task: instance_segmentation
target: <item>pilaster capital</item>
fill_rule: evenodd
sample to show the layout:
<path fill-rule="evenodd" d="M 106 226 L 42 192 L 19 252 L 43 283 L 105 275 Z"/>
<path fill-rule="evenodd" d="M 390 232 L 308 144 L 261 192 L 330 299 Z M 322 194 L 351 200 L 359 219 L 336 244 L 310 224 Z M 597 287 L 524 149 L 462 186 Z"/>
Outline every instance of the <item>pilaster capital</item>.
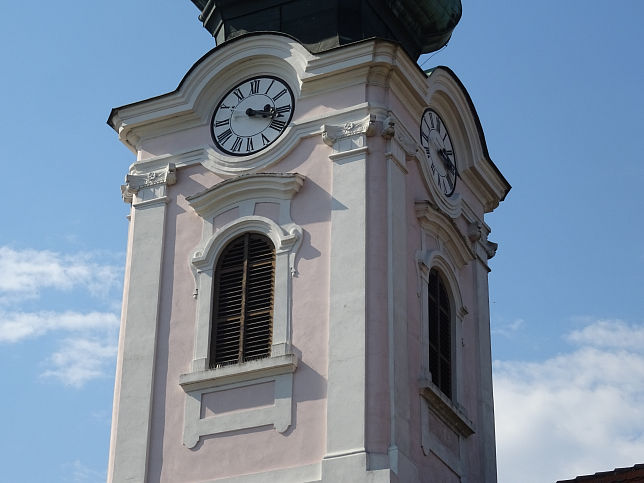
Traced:
<path fill-rule="evenodd" d="M 124 202 L 129 203 L 154 200 L 165 196 L 167 186 L 172 185 L 176 183 L 176 168 L 173 163 L 169 163 L 160 169 L 143 172 L 136 172 L 126 175 L 125 182 L 121 187 L 121 192 Z"/>
<path fill-rule="evenodd" d="M 322 138 L 325 144 L 333 148 L 335 152 L 341 152 L 366 147 L 366 137 L 370 137 L 376 134 L 377 130 L 376 121 L 376 117 L 373 113 L 358 121 L 349 121 L 339 125 L 323 124 Z"/>

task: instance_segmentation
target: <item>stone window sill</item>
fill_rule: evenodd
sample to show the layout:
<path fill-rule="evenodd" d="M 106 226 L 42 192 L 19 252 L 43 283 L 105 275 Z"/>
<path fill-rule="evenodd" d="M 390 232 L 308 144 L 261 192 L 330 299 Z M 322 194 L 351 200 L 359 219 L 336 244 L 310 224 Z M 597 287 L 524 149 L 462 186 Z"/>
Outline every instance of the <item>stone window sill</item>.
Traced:
<path fill-rule="evenodd" d="M 194 372 L 180 375 L 179 383 L 186 392 L 193 391 L 249 381 L 261 378 L 275 376 L 294 372 L 297 367 L 297 357 L 293 354 L 288 354 L 280 356 L 271 357 L 260 359 L 239 364 L 230 365 L 204 371 Z"/>
<path fill-rule="evenodd" d="M 424 378 L 419 381 L 420 385 L 420 393 L 427 402 L 432 411 L 447 425 L 463 437 L 467 437 L 475 433 L 473 422 L 468 418 L 462 410 L 458 407 L 428 378 Z"/>

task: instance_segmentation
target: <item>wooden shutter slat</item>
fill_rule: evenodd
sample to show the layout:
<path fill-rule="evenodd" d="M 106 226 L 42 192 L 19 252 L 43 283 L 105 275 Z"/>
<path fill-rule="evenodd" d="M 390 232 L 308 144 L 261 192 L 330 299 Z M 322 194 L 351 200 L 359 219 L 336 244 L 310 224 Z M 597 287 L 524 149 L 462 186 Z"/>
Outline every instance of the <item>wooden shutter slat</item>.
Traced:
<path fill-rule="evenodd" d="M 233 240 L 221 253 L 216 269 L 213 295 L 214 311 L 211 347 L 211 367 L 230 364 L 270 356 L 272 335 L 275 253 L 272 243 L 265 235 L 247 233 Z"/>

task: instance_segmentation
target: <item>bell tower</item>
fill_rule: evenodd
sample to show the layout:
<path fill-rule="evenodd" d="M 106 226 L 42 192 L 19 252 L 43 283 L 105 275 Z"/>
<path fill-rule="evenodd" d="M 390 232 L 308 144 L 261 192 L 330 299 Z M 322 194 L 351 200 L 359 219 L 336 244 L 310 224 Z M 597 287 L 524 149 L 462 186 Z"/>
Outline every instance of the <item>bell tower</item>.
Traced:
<path fill-rule="evenodd" d="M 474 104 L 456 75 L 446 66 L 423 72 L 414 61 L 419 54 L 445 45 L 461 15 L 460 0 L 430 2 L 363 0 L 320 2 L 276 0 L 253 1 L 193 0 L 218 45 L 195 63 L 172 93 L 112 109 L 108 122 L 135 157 L 121 190 L 131 210 L 108 474 L 109 482 L 365 482 L 496 481 L 496 469 L 488 297 L 488 261 L 497 251 L 484 217 L 503 200 L 511 187 L 490 158 Z"/>

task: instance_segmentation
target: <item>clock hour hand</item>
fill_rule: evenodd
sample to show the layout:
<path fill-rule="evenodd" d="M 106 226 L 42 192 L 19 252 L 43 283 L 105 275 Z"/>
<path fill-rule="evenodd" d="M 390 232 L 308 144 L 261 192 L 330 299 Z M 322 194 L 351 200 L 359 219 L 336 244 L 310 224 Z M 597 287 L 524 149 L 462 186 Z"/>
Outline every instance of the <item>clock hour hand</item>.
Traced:
<path fill-rule="evenodd" d="M 457 175 L 456 168 L 452 162 L 447 155 L 445 149 L 441 148 L 437 150 L 442 161 L 445 167 L 449 172 L 454 174 Z"/>
<path fill-rule="evenodd" d="M 263 118 L 272 117 L 270 118 L 275 118 L 277 113 L 275 108 L 268 105 L 265 105 L 263 110 L 257 110 L 250 108 L 245 110 L 246 115 L 250 117 L 260 116 Z"/>

